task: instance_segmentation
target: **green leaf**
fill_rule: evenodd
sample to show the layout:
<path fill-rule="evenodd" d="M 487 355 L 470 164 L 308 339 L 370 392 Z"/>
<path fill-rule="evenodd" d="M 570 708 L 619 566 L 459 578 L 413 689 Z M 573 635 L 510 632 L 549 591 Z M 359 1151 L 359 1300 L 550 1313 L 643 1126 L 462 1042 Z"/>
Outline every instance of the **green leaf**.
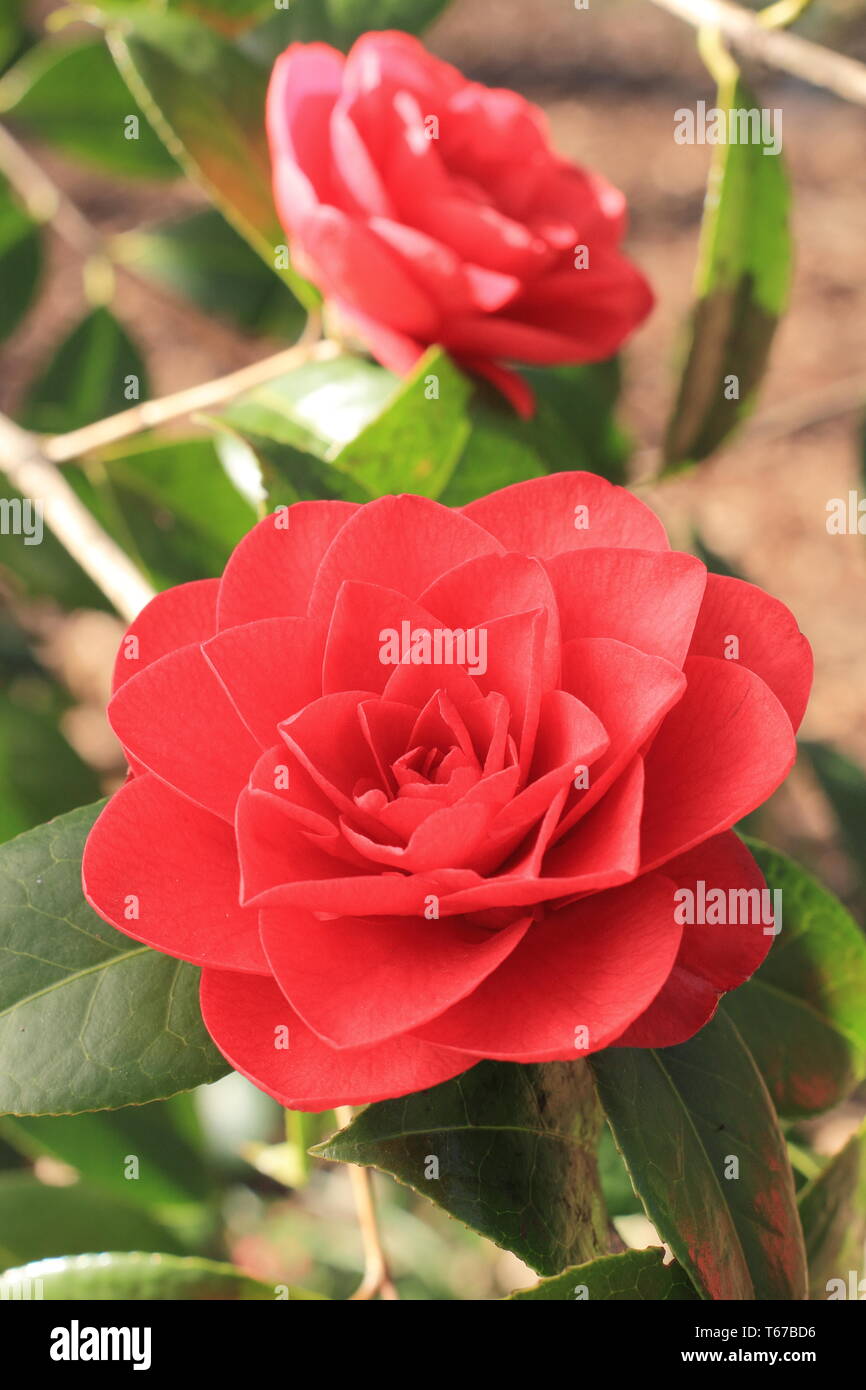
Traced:
<path fill-rule="evenodd" d="M 763 964 L 746 984 L 726 996 L 722 1007 L 735 1024 L 761 1072 L 778 1111 L 789 1117 L 818 1113 L 843 1100 L 866 1075 L 866 938 L 840 902 L 790 858 L 756 841 L 747 840 L 770 888 L 782 893 L 782 929 Z"/>
<path fill-rule="evenodd" d="M 0 179 L 0 340 L 9 337 L 21 321 L 35 299 L 42 270 L 42 241 L 39 227 L 21 207 L 4 181 Z"/>
<path fill-rule="evenodd" d="M 0 575 L 14 592 L 35 596 L 50 596 L 69 609 L 80 607 L 113 611 L 110 603 L 45 525 L 40 543 L 32 544 L 32 539 L 23 533 L 5 536 L 0 554 Z M 10 503 L 25 500 L 5 481 L 3 491 Z"/>
<path fill-rule="evenodd" d="M 713 452 L 752 408 L 766 366 L 774 333 L 787 301 L 791 273 L 790 190 L 782 155 L 766 153 L 762 140 L 715 146 L 705 203 L 689 345 L 673 412 L 668 426 L 663 455 L 667 470 L 701 460 Z M 756 100 L 745 84 L 733 78 L 721 83 L 715 105 L 723 110 L 757 110 Z M 738 399 L 726 399 L 726 379 L 737 377 Z"/>
<path fill-rule="evenodd" d="M 263 1284 L 230 1265 L 195 1257 L 178 1257 L 171 1254 L 134 1252 L 81 1256 L 42 1263 L 36 1262 L 6 1271 L 0 1280 L 0 1299 L 39 1298 L 49 1301 L 234 1301 L 319 1300 L 325 1297 L 296 1287 Z"/>
<path fill-rule="evenodd" d="M 182 1249 L 171 1232 L 138 1207 L 109 1197 L 102 1191 L 80 1182 L 67 1186 L 48 1186 L 27 1173 L 2 1173 L 0 1177 L 0 1267 L 5 1269 L 18 1264 L 50 1257 L 110 1249 L 114 1243 L 135 1249 L 181 1253 Z"/>
<path fill-rule="evenodd" d="M 687 1275 L 675 1261 L 668 1265 L 664 1264 L 664 1250 L 655 1248 L 638 1251 L 632 1250 L 598 1259 L 569 1269 L 532 1287 L 515 1291 L 506 1301 L 577 1301 L 590 1300 L 623 1301 L 693 1301 L 698 1297 Z"/>
<path fill-rule="evenodd" d="M 333 457 L 380 413 L 399 386 L 399 379 L 384 369 L 361 358 L 346 354 L 328 361 L 310 362 L 239 397 L 216 418 L 228 424 L 241 435 L 248 433 L 265 437 L 300 448 L 323 459 Z"/>
<path fill-rule="evenodd" d="M 56 725 L 60 704 L 53 699 L 51 687 L 39 685 L 32 692 L 40 697 L 39 703 L 27 703 L 24 698 L 25 687 L 16 687 L 15 697 L 0 690 L 0 840 L 6 840 L 45 820 L 69 810 L 99 795 L 99 779 L 68 743 Z M 41 699 L 46 694 L 48 699 L 43 709 Z"/>
<path fill-rule="evenodd" d="M 716 1299 L 796 1300 L 805 1297 L 806 1273 L 803 1239 L 796 1208 L 793 1179 L 782 1135 L 764 1083 L 735 1026 L 723 1015 L 717 1015 L 698 1035 L 680 1046 L 662 1049 L 610 1049 L 590 1059 L 601 1101 L 634 1185 L 654 1226 L 705 1296 Z M 734 1172 L 732 1159 L 738 1160 L 739 1176 L 725 1176 Z"/>
<path fill-rule="evenodd" d="M 291 271 L 276 271 L 275 250 L 286 242 L 273 205 L 270 164 L 264 122 L 264 106 L 268 74 L 252 58 L 204 24 L 184 14 L 101 0 L 97 12 L 103 16 L 111 51 L 125 81 L 161 139 L 189 176 L 200 185 L 233 226 L 308 307 L 318 302 L 318 295 L 308 283 Z"/>
<path fill-rule="evenodd" d="M 30 1159 L 46 1154 L 71 1166 L 91 1185 L 130 1202 L 153 1208 L 202 1202 L 212 1188 L 200 1151 L 188 1138 L 184 1128 L 189 1116 L 178 1107 L 190 1105 L 190 1096 L 182 1095 L 160 1102 L 114 1110 L 62 1116 L 7 1117 L 0 1121 L 0 1137 Z"/>
<path fill-rule="evenodd" d="M 825 743 L 800 741 L 800 751 L 804 753 L 836 819 L 843 842 L 861 879 L 866 880 L 866 774 L 860 766 L 838 750 Z"/>
<path fill-rule="evenodd" d="M 437 498 L 445 487 L 471 431 L 466 412 L 471 387 L 444 351 L 435 347 L 427 352 L 374 419 L 340 450 L 333 459 L 334 467 L 356 479 L 372 496 L 406 492 Z"/>
<path fill-rule="evenodd" d="M 827 1286 L 832 1279 L 841 1279 L 845 1287 L 845 1296 L 849 1296 L 849 1270 L 855 1270 L 858 1282 L 863 1276 L 863 1252 L 866 1239 L 866 1126 L 862 1126 L 818 1176 L 801 1190 L 799 1204 L 808 1255 L 811 1300 L 824 1300 L 833 1290 Z"/>
<path fill-rule="evenodd" d="M 471 407 L 472 430 L 451 480 L 440 500 L 452 506 L 461 506 L 498 488 L 549 472 L 581 470 L 597 473 L 616 483 L 624 483 L 628 443 L 612 418 L 619 391 L 619 366 L 615 358 L 606 362 L 579 367 L 524 368 L 521 373 L 533 390 L 536 403 L 532 419 L 521 420 L 510 405 L 491 391 L 480 391 Z"/>
<path fill-rule="evenodd" d="M 401 1099 L 369 1105 L 348 1127 L 311 1151 L 324 1158 L 370 1166 L 390 1173 L 481 1234 L 514 1253 L 540 1273 L 549 1274 L 598 1255 L 605 1246 L 605 1222 L 594 1153 L 601 1118 L 586 1064 L 577 1062 L 522 1066 L 485 1061 L 453 1081 Z M 433 1158 L 438 1160 L 438 1176 L 430 1176 Z"/>
<path fill-rule="evenodd" d="M 155 178 L 178 177 L 179 168 L 142 115 L 118 73 L 104 43 L 100 39 L 69 43 L 50 40 L 33 47 L 0 84 L 0 108 L 31 137 L 45 142 L 77 160 L 116 175 Z"/>
<path fill-rule="evenodd" d="M 125 232 L 112 239 L 112 254 L 137 275 L 147 276 L 184 295 L 204 311 L 230 321 L 246 331 L 295 338 L 303 327 L 304 315 L 296 299 L 219 212 L 208 209 L 157 226 Z"/>
<path fill-rule="evenodd" d="M 258 512 L 228 478 L 212 441 L 206 438 L 165 441 L 144 440 L 130 452 L 87 463 L 82 470 L 68 470 L 69 480 L 108 532 L 147 569 L 158 587 L 221 574 L 232 549 L 258 519 Z"/>
<path fill-rule="evenodd" d="M 29 389 L 22 411 L 21 424 L 39 433 L 61 433 L 77 429 L 128 407 L 131 401 L 148 395 L 146 368 L 137 349 L 123 328 L 106 307 L 98 307 L 86 315 L 60 345 Z"/>
<path fill-rule="evenodd" d="M 230 1070 L 205 1033 L 198 1002 L 198 969 L 135 943 L 105 923 L 85 904 L 80 887 L 80 864 L 85 839 L 102 805 L 81 808 L 0 847 L 0 1053 L 0 1113 L 37 1114 L 71 1113 L 145 1103 L 214 1080 Z"/>
<path fill-rule="evenodd" d="M 338 497 L 360 501 L 369 500 L 372 495 L 359 479 L 361 470 L 351 472 L 340 464 L 341 451 L 372 424 L 400 394 L 400 380 L 386 370 L 359 357 L 346 354 L 328 361 L 311 362 L 240 397 L 210 423 L 247 444 L 258 464 L 266 500 L 271 507 L 309 497 Z"/>

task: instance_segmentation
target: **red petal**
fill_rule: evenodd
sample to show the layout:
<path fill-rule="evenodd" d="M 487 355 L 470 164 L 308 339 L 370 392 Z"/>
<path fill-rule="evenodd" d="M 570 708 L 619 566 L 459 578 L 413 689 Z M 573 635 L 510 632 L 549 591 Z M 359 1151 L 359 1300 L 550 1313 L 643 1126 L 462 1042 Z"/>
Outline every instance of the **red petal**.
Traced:
<path fill-rule="evenodd" d="M 250 732 L 263 748 L 273 747 L 279 737 L 277 726 L 322 694 L 322 671 L 324 632 L 323 626 L 303 617 L 265 619 L 222 631 L 204 645 L 204 653 L 226 690 L 234 706 Z"/>
<path fill-rule="evenodd" d="M 543 679 L 546 688 L 554 687 L 559 677 L 559 616 L 552 584 L 544 568 L 537 560 L 521 554 L 512 553 L 504 555 L 486 555 L 458 566 L 435 581 L 420 597 L 420 602 L 446 626 L 466 629 L 488 623 L 494 619 L 544 609 L 548 616 L 545 644 Z"/>
<path fill-rule="evenodd" d="M 123 746 L 144 766 L 203 808 L 231 822 L 237 798 L 261 752 L 199 646 L 187 646 L 160 659 L 121 687 L 108 706 L 109 721 Z"/>
<path fill-rule="evenodd" d="M 735 578 L 710 574 L 692 640 L 690 654 L 725 659 L 727 641 L 732 635 L 739 641 L 739 662 L 757 674 L 770 688 L 785 708 L 795 730 L 799 727 L 807 703 L 812 680 L 813 664 L 811 649 L 788 608 L 778 600 L 755 586 Z"/>
<path fill-rule="evenodd" d="M 682 667 L 705 589 L 706 569 L 698 559 L 679 552 L 601 549 L 577 551 L 556 556 L 546 562 L 558 599 L 564 642 L 574 638 L 611 637 Z"/>
<path fill-rule="evenodd" d="M 630 760 L 641 748 L 686 689 L 686 678 L 671 662 L 644 653 L 615 639 L 590 638 L 568 642 L 563 649 L 563 687 L 595 712 L 607 731 L 610 746 L 593 766 L 588 789 L 572 791 L 557 833 L 558 838 L 580 819 L 600 798 Z M 575 760 L 589 765 L 586 757 Z"/>
<path fill-rule="evenodd" d="M 126 783 L 113 795 L 92 829 L 85 848 L 82 869 L 85 897 L 99 914 L 125 934 L 156 949 L 188 961 L 244 971 L 267 973 L 267 964 L 259 941 L 257 913 L 239 906 L 239 868 L 233 833 L 222 820 L 192 805 L 153 776 L 145 774 Z"/>
<path fill-rule="evenodd" d="M 502 548 L 496 540 L 462 515 L 420 495 L 384 496 L 365 505 L 345 526 L 321 563 L 310 601 L 309 615 L 327 617 L 332 611 L 342 582 L 358 580 L 391 588 L 416 599 L 434 580 L 453 567 L 481 554 L 500 553 Z"/>
<path fill-rule="evenodd" d="M 218 626 L 222 628 L 248 623 L 257 619 L 305 614 L 313 581 L 322 558 L 334 538 L 358 508 L 355 504 L 339 501 L 303 501 L 266 517 L 248 533 L 233 551 L 221 580 L 218 603 Z"/>
<path fill-rule="evenodd" d="M 201 1009 L 210 1035 L 231 1066 L 284 1106 L 309 1111 L 323 1111 L 342 1104 L 362 1104 L 395 1097 L 439 1084 L 467 1069 L 468 1058 L 406 1036 L 367 1048 L 339 1050 L 329 1047 L 304 1024 L 271 979 L 209 969 L 202 972 Z M 287 1036 L 288 1047 L 279 1046 Z"/>
<path fill-rule="evenodd" d="M 206 579 L 182 584 L 159 593 L 147 604 L 130 625 L 121 644 L 114 666 L 112 689 L 113 693 L 129 679 L 166 654 L 187 645 L 206 641 L 216 630 L 216 605 L 220 580 Z"/>
<path fill-rule="evenodd" d="M 795 759 L 796 747 L 789 719 L 773 693 L 755 674 L 732 662 L 696 656 L 686 661 L 687 690 L 678 704 L 669 712 L 646 757 L 646 791 L 643 826 L 642 869 L 649 870 L 720 832 L 760 805 L 783 781 Z"/>
<path fill-rule="evenodd" d="M 617 1046 L 668 1047 L 688 1040 L 712 1017 L 722 993 L 739 986 L 754 973 L 767 954 L 774 938 L 772 932 L 764 934 L 765 923 L 737 922 L 719 924 L 697 923 L 684 925 L 681 944 L 671 976 L 650 1006 L 617 1041 Z M 664 876 L 672 880 L 676 889 L 687 888 L 696 894 L 698 879 L 704 882 L 706 893 L 712 889 L 753 891 L 766 889 L 764 878 L 752 855 L 733 832 L 725 832 L 664 865 Z"/>
<path fill-rule="evenodd" d="M 647 1008 L 666 980 L 675 960 L 682 929 L 673 920 L 670 882 L 658 875 L 567 906 L 532 926 L 518 947 L 469 997 L 414 1033 L 427 1041 L 464 1050 L 471 1055 L 523 1062 L 572 1059 L 602 1049 L 621 1034 L 624 1026 Z"/>
<path fill-rule="evenodd" d="M 400 634 L 402 622 L 430 631 L 440 625 L 428 609 L 394 590 L 370 583 L 347 581 L 339 589 L 329 627 L 323 669 L 323 694 L 351 690 L 367 690 L 380 694 L 395 669 L 393 663 L 385 663 L 380 658 L 386 638 L 381 635 L 390 628 Z"/>
<path fill-rule="evenodd" d="M 662 524 L 651 510 L 631 493 L 594 474 L 576 471 L 551 475 L 514 484 L 470 503 L 462 512 L 502 542 L 506 549 L 544 557 L 590 547 L 617 547 L 667 551 L 670 547 Z M 580 508 L 586 508 L 587 528 L 576 525 L 585 518 Z"/>
<path fill-rule="evenodd" d="M 303 1019 L 322 1039 L 339 1048 L 368 1047 L 427 1022 L 467 995 L 511 953 L 526 932 L 529 917 L 497 932 L 481 930 L 458 919 L 436 921 L 394 917 L 383 921 L 347 918 L 323 921 L 296 910 L 266 909 L 261 914 L 262 941 L 277 983 Z"/>

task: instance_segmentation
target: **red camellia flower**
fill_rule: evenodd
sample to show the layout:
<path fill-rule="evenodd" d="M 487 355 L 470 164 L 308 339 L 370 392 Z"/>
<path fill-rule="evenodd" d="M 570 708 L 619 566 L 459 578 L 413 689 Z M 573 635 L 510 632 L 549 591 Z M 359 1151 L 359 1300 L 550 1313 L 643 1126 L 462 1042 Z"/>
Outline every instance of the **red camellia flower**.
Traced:
<path fill-rule="evenodd" d="M 312 1110 L 400 1095 L 451 1078 L 483 1058 L 525 1061 L 568 1059 L 612 1045 L 665 1046 L 686 1040 L 710 1018 L 720 997 L 754 972 L 773 940 L 766 914 L 718 911 L 693 925 L 677 905 L 689 889 L 695 900 L 756 901 L 765 885 L 756 864 L 730 827 L 769 796 L 788 772 L 811 677 L 811 651 L 785 606 L 749 584 L 712 575 L 691 555 L 671 551 L 658 518 L 632 494 L 588 473 L 567 473 L 519 483 L 456 511 L 419 496 L 388 496 L 361 506 L 335 501 L 298 502 L 263 519 L 237 546 L 221 579 L 185 584 L 157 596 L 130 627 L 118 657 L 110 720 L 128 754 L 132 775 L 107 805 L 88 838 L 83 869 L 86 898 L 116 928 L 166 953 L 203 966 L 201 1000 L 206 1027 L 232 1065 L 285 1105 Z"/>
<path fill-rule="evenodd" d="M 502 364 L 511 361 L 533 364 L 582 363 L 609 357 L 646 316 L 653 300 L 645 280 L 619 250 L 625 219 L 624 197 L 598 176 L 562 160 L 550 148 L 543 112 L 510 90 L 494 90 L 466 80 L 455 68 L 431 56 L 419 41 L 401 32 L 364 34 L 346 57 L 323 43 L 294 44 L 277 60 L 270 84 L 266 111 L 275 201 L 299 269 L 311 278 L 383 365 L 405 374 L 429 344 L 440 343 L 466 368 L 485 375 L 525 414 L 532 411 L 532 393 L 522 378 Z"/>

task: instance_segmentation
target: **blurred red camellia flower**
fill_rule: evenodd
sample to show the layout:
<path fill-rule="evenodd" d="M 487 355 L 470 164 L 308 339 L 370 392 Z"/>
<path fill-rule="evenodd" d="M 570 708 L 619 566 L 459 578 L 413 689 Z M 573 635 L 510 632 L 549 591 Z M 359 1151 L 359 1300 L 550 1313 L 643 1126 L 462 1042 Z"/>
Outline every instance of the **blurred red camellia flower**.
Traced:
<path fill-rule="evenodd" d="M 647 315 L 653 300 L 645 279 L 619 250 L 625 219 L 624 197 L 597 175 L 564 161 L 551 150 L 543 113 L 513 91 L 485 88 L 429 54 L 418 40 L 396 31 L 364 34 L 346 56 L 322 43 L 293 44 L 277 59 L 268 91 L 267 120 L 276 204 L 299 270 L 310 278 L 381 363 L 404 375 L 430 343 L 442 344 L 463 367 L 489 378 L 523 414 L 531 414 L 533 398 L 525 380 L 504 363 L 554 364 L 595 362 L 611 355 Z"/>
<path fill-rule="evenodd" d="M 285 1105 L 313 1110 L 401 1095 L 451 1078 L 482 1058 L 524 1061 L 568 1059 L 612 1045 L 665 1046 L 688 1039 L 710 1018 L 722 993 L 741 984 L 759 965 L 773 940 L 759 919 L 682 926 L 675 893 L 763 889 L 759 868 L 730 827 L 769 796 L 787 774 L 811 679 L 811 650 L 784 605 L 748 583 L 712 575 L 693 556 L 672 551 L 657 517 L 633 495 L 592 474 L 568 473 L 522 482 L 455 511 L 419 496 L 388 496 L 361 506 L 337 501 L 300 502 L 264 518 L 237 546 L 221 579 L 192 582 L 159 594 L 132 624 L 119 652 L 110 717 L 132 769 L 91 830 L 82 867 L 86 897 L 100 914 L 128 936 L 203 967 L 201 999 L 206 1026 L 231 1065 Z"/>

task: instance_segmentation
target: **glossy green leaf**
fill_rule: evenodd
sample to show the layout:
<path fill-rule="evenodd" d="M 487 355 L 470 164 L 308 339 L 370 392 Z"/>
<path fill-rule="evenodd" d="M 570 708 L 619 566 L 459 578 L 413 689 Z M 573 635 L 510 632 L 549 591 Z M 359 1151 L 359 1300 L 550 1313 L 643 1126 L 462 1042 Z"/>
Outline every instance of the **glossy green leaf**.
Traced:
<path fill-rule="evenodd" d="M 247 444 L 258 464 L 264 496 L 270 507 L 310 497 L 340 497 L 358 501 L 369 500 L 371 494 L 356 475 L 340 465 L 341 450 L 367 429 L 400 393 L 399 379 L 384 369 L 361 358 L 346 354 L 329 361 L 311 362 L 238 398 L 210 423 Z"/>
<path fill-rule="evenodd" d="M 791 1117 L 818 1113 L 843 1100 L 866 1074 L 866 938 L 841 903 L 790 858 L 751 839 L 749 845 L 771 889 L 781 893 L 782 929 L 757 973 L 744 985 L 726 996 L 723 1007 L 752 1053 L 780 1113 Z"/>
<path fill-rule="evenodd" d="M 40 1298 L 49 1301 L 229 1301 L 321 1300 L 324 1296 L 284 1284 L 267 1285 L 250 1277 L 230 1265 L 195 1257 L 179 1257 L 172 1254 L 132 1252 L 95 1255 L 89 1254 L 34 1263 L 7 1270 L 0 1280 L 0 1299 Z"/>
<path fill-rule="evenodd" d="M 535 394 L 535 412 L 529 421 L 520 419 L 509 404 L 492 391 L 479 390 L 471 408 L 472 430 L 441 501 L 457 507 L 509 484 L 549 472 L 581 470 L 597 473 L 616 483 L 624 483 L 628 443 L 613 417 L 619 390 L 619 368 L 616 359 L 597 364 L 551 368 L 524 368 L 521 372 Z"/>
<path fill-rule="evenodd" d="M 89 39 L 82 42 L 46 41 L 32 48 L 0 84 L 0 109 L 28 135 L 48 144 L 82 162 L 115 175 L 156 178 L 177 177 L 179 168 L 137 107 L 101 39 Z"/>
<path fill-rule="evenodd" d="M 230 1070 L 205 1033 L 198 1002 L 198 969 L 134 942 L 105 923 L 85 904 L 80 887 L 81 857 L 86 836 L 102 806 L 79 808 L 0 847 L 0 1113 L 37 1114 L 71 1113 L 145 1103 L 214 1080 Z"/>
<path fill-rule="evenodd" d="M 664 1250 L 653 1248 L 639 1251 L 632 1250 L 598 1259 L 569 1269 L 532 1287 L 515 1291 L 505 1301 L 577 1301 L 594 1300 L 617 1301 L 692 1301 L 698 1298 L 690 1279 L 676 1262 L 664 1265 Z"/>
<path fill-rule="evenodd" d="M 63 341 L 30 387 L 21 414 L 21 424 L 39 433 L 61 433 L 76 429 L 124 409 L 148 394 L 147 374 L 143 360 L 127 332 L 107 308 L 98 307 L 87 314 Z"/>
<path fill-rule="evenodd" d="M 219 212 L 209 209 L 164 223 L 119 234 L 111 243 L 112 254 L 136 274 L 149 277 L 182 294 L 207 313 L 221 317 L 245 330 L 290 338 L 297 337 L 303 326 L 304 314 L 296 299 Z"/>
<path fill-rule="evenodd" d="M 587 1067 L 577 1062 L 522 1066 L 485 1061 L 451 1082 L 410 1096 L 369 1106 L 346 1128 L 312 1151 L 324 1158 L 375 1167 L 393 1175 L 478 1232 L 516 1254 L 540 1274 L 556 1273 L 568 1264 L 581 1263 L 602 1252 L 605 1240 L 605 1218 L 594 1153 L 601 1118 Z"/>
<path fill-rule="evenodd" d="M 817 742 L 800 741 L 800 750 L 805 755 L 837 821 L 840 834 L 850 857 L 861 878 L 866 882 L 866 772 L 856 763 L 831 745 Z"/>
<path fill-rule="evenodd" d="M 285 245 L 285 236 L 276 217 L 271 190 L 271 174 L 264 122 L 264 107 L 268 73 L 250 57 L 206 24 L 184 14 L 132 4 L 101 0 L 98 9 L 106 26 L 109 46 L 123 78 L 163 142 L 192 179 L 198 183 L 237 230 L 308 306 L 319 301 L 316 291 L 290 270 L 276 270 L 276 248 Z"/>
<path fill-rule="evenodd" d="M 356 479 L 371 495 L 408 492 L 436 498 L 443 492 L 471 431 L 466 409 L 471 389 L 467 380 L 443 351 L 431 348 L 377 416 L 334 456 L 334 467 Z"/>
<path fill-rule="evenodd" d="M 256 508 L 240 493 L 227 475 L 211 440 L 204 438 L 164 442 L 147 440 L 131 451 L 97 462 L 86 470 L 90 485 L 102 493 L 104 523 L 122 544 L 127 540 L 160 585 L 196 578 L 220 575 L 233 548 L 259 518 Z"/>
<path fill-rule="evenodd" d="M 103 1191 L 80 1182 L 67 1186 L 48 1186 L 27 1173 L 2 1173 L 0 1177 L 0 1267 L 4 1268 L 49 1257 L 104 1250 L 118 1244 L 135 1249 L 181 1253 L 182 1248 L 169 1230 L 137 1206 L 108 1197 Z"/>
<path fill-rule="evenodd" d="M 776 326 L 786 305 L 791 274 L 790 191 L 782 155 L 768 153 L 769 144 L 752 140 L 718 145 L 714 149 L 705 204 L 689 344 L 675 404 L 667 431 L 663 454 L 667 470 L 703 459 L 716 449 L 752 408 L 766 366 Z M 740 80 L 723 81 L 714 104 L 724 111 L 755 111 L 760 120 L 756 98 Z"/>
<path fill-rule="evenodd" d="M 38 288 L 43 261 L 41 232 L 38 226 L 19 204 L 4 182 L 0 179 L 0 340 L 9 337 L 21 321 L 33 302 Z"/>
<path fill-rule="evenodd" d="M 634 1185 L 655 1228 L 705 1296 L 716 1299 L 797 1300 L 805 1296 L 806 1272 L 803 1239 L 796 1208 L 793 1178 L 782 1135 L 765 1084 L 731 1020 L 720 1013 L 688 1043 L 660 1050 L 612 1048 L 590 1059 L 602 1103 Z"/>
<path fill-rule="evenodd" d="M 153 1208 L 203 1202 L 212 1188 L 201 1152 L 185 1133 L 189 1118 L 181 1107 L 191 1107 L 191 1097 L 184 1095 L 143 1106 L 128 1106 L 123 1109 L 57 1116 L 7 1117 L 0 1119 L 0 1137 L 30 1159 L 46 1154 L 73 1167 L 91 1185 L 130 1202 Z"/>
<path fill-rule="evenodd" d="M 99 780 L 95 773 L 77 754 L 60 731 L 56 722 L 62 706 L 46 683 L 31 687 L 16 686 L 13 694 L 0 691 L 0 840 L 6 840 L 48 819 L 94 799 L 100 792 Z"/>
<path fill-rule="evenodd" d="M 866 1242 L 866 1126 L 861 1126 L 844 1147 L 800 1193 L 799 1204 L 809 1265 L 810 1299 L 825 1300 L 833 1293 L 837 1297 L 850 1297 L 850 1271 L 855 1271 L 855 1285 L 866 1275 L 863 1265 L 863 1253 Z M 842 1287 L 830 1285 L 832 1280 L 842 1280 Z"/>

